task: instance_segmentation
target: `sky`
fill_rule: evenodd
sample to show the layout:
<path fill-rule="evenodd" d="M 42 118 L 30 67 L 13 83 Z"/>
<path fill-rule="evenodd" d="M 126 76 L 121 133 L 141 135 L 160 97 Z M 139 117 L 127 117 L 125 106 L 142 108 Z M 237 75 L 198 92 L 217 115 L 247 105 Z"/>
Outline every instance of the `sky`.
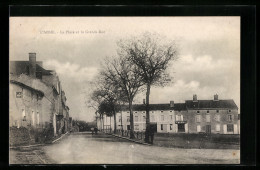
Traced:
<path fill-rule="evenodd" d="M 177 43 L 179 54 L 178 58 L 169 69 L 171 74 L 174 78 L 171 84 L 165 87 L 151 87 L 150 103 L 168 103 L 172 100 L 176 103 L 180 103 L 192 99 L 193 94 L 197 94 L 198 100 L 213 99 L 213 94 L 218 94 L 219 99 L 233 99 L 240 109 L 240 17 L 225 17 L 220 17 L 10 17 L 10 32 L 9 37 L 10 46 L 9 59 L 12 61 L 19 60 L 28 61 L 30 52 L 36 52 L 36 61 L 43 61 L 43 68 L 56 70 L 61 81 L 62 87 L 66 94 L 67 100 L 67 104 L 70 109 L 70 115 L 74 119 L 78 119 L 88 121 L 92 121 L 94 116 L 94 109 L 87 107 L 86 102 L 91 91 L 90 82 L 93 81 L 101 68 L 101 63 L 107 57 L 116 56 L 117 47 L 116 43 L 119 39 L 123 39 L 132 36 L 137 36 L 146 31 L 155 32 Z M 141 103 L 145 97 L 145 93 L 139 93 L 134 100 L 135 104 Z"/>

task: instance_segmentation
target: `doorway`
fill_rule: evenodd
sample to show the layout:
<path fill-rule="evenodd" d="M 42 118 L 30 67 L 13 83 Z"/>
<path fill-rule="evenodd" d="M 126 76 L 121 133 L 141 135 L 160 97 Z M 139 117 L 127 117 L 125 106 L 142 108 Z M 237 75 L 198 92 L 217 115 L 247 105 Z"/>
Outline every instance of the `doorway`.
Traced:
<path fill-rule="evenodd" d="M 206 133 L 211 133 L 211 125 L 206 125 Z"/>
<path fill-rule="evenodd" d="M 178 125 L 178 132 L 185 132 L 185 124 L 183 123 L 179 124 Z"/>

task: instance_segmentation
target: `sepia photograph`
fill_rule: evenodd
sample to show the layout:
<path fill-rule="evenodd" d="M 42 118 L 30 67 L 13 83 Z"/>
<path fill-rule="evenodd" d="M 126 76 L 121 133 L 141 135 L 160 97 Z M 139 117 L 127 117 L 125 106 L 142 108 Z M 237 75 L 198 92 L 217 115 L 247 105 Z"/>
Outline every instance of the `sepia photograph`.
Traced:
<path fill-rule="evenodd" d="M 9 165 L 37 164 L 162 164 L 240 164 L 240 129 L 240 87 L 240 16 L 194 16 L 104 17 L 9 17 Z"/>

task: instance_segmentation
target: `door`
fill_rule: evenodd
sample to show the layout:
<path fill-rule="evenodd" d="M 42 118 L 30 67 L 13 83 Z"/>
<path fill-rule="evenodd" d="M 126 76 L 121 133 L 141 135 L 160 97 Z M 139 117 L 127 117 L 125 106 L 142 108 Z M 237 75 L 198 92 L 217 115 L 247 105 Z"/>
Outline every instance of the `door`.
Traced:
<path fill-rule="evenodd" d="M 211 133 L 211 125 L 206 125 L 206 133 Z"/>
<path fill-rule="evenodd" d="M 178 124 L 178 132 L 185 132 L 185 126 L 182 122 L 181 124 Z"/>

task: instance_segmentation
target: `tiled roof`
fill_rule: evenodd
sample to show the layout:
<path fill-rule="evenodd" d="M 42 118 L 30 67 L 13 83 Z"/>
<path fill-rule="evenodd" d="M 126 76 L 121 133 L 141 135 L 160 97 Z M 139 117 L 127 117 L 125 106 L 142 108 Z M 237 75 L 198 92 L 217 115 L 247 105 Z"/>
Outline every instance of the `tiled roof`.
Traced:
<path fill-rule="evenodd" d="M 168 104 L 150 104 L 150 110 L 186 110 L 185 103 L 175 103 L 173 109 L 171 106 L 170 108 L 170 103 L 166 103 Z M 143 104 L 134 104 L 133 107 L 133 111 L 145 111 L 145 107 L 147 107 Z M 129 106 L 127 105 L 125 105 L 120 108 L 124 111 L 128 111 L 129 110 Z"/>
<path fill-rule="evenodd" d="M 50 70 L 46 70 L 40 66 L 41 65 L 36 64 L 36 69 L 37 73 L 38 71 L 42 72 L 42 75 L 52 75 Z"/>
<path fill-rule="evenodd" d="M 204 109 L 211 108 L 209 109 L 217 108 L 221 108 L 234 109 L 238 109 L 237 105 L 235 104 L 234 100 L 230 99 L 231 100 L 216 100 L 218 101 L 210 100 L 199 100 L 195 102 L 194 102 L 191 100 L 186 100 L 186 103 L 185 101 L 187 108 L 188 109 Z"/>
<path fill-rule="evenodd" d="M 11 72 L 13 70 L 15 70 L 19 68 L 25 68 L 30 65 L 30 62 L 28 61 L 10 61 L 10 68 Z M 43 75 L 51 75 L 50 70 L 45 70 L 42 66 L 42 61 L 37 61 L 36 64 L 36 69 L 37 73 L 39 71 L 41 71 Z M 21 71 L 20 74 L 22 74 Z"/>
<path fill-rule="evenodd" d="M 10 80 L 10 83 L 16 84 L 23 87 L 28 89 L 34 91 L 42 96 L 44 96 L 44 92 L 40 90 L 36 89 L 25 84 L 17 81 L 15 80 Z"/>
<path fill-rule="evenodd" d="M 230 109 L 239 109 L 233 100 L 220 100 L 216 101 L 212 100 L 199 100 L 196 102 L 191 101 L 193 100 L 186 100 L 185 103 L 174 103 L 174 107 L 172 108 L 170 107 L 170 103 L 164 104 L 150 104 L 150 110 L 173 110 L 180 111 L 190 109 L 215 109 L 219 108 Z M 134 104 L 133 107 L 133 111 L 145 111 L 145 105 L 143 104 Z M 127 105 L 121 106 L 121 108 L 124 111 L 129 111 L 129 106 Z"/>

